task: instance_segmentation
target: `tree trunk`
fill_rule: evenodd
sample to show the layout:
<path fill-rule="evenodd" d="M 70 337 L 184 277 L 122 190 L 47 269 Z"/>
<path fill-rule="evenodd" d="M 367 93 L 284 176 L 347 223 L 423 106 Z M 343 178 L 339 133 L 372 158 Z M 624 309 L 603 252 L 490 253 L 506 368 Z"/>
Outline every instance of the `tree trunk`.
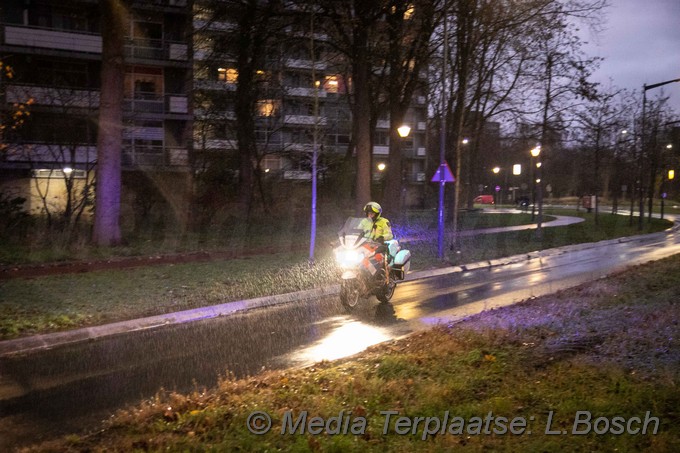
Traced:
<path fill-rule="evenodd" d="M 357 55 L 353 67 L 353 73 L 355 94 L 354 113 L 354 122 L 356 145 L 356 191 L 355 206 L 358 212 L 371 198 L 371 177 L 372 155 L 371 124 L 371 106 L 369 76 L 369 57 L 366 49 L 368 38 L 366 29 L 357 30 L 356 43 Z"/>
<path fill-rule="evenodd" d="M 96 198 L 93 240 L 97 246 L 112 246 L 121 243 L 121 234 L 119 221 L 120 213 L 121 185 L 122 112 L 122 105 L 124 81 L 124 39 L 127 19 L 125 7 L 120 0 L 104 0 L 100 1 L 102 20 L 102 57 L 99 129 L 97 143 Z"/>

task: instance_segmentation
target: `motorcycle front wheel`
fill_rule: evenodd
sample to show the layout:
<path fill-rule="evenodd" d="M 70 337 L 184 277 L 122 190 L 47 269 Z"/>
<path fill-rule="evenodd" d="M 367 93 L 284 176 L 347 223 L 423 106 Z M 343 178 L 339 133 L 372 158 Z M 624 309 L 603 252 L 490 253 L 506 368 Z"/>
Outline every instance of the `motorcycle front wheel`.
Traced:
<path fill-rule="evenodd" d="M 347 280 L 343 281 L 341 285 L 340 298 L 342 304 L 348 312 L 352 312 L 358 304 L 360 299 L 360 290 L 358 282 L 355 280 Z"/>
<path fill-rule="evenodd" d="M 385 303 L 389 302 L 393 295 L 397 284 L 395 279 L 393 275 L 390 275 L 389 282 L 388 284 L 382 286 L 378 291 L 376 295 L 377 298 L 380 302 Z"/>

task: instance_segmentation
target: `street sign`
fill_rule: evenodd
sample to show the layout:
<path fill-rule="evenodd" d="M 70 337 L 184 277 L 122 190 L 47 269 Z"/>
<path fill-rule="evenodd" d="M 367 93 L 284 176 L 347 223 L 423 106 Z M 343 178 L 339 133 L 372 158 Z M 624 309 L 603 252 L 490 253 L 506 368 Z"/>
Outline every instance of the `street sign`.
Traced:
<path fill-rule="evenodd" d="M 455 179 L 450 168 L 446 162 L 443 162 L 438 168 L 432 178 L 430 182 L 454 182 Z"/>
<path fill-rule="evenodd" d="M 501 190 L 501 187 L 497 185 L 496 187 L 495 185 L 495 191 L 498 192 Z"/>

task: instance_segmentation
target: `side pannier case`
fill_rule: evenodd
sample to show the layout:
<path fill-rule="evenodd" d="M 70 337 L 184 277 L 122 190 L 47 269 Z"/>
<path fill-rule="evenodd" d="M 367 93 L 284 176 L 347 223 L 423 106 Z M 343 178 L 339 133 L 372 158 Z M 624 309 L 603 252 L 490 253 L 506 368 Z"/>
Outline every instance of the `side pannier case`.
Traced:
<path fill-rule="evenodd" d="M 395 256 L 393 268 L 395 276 L 400 280 L 404 280 L 405 276 L 408 272 L 410 268 L 410 262 L 411 254 L 409 250 L 402 249 Z"/>

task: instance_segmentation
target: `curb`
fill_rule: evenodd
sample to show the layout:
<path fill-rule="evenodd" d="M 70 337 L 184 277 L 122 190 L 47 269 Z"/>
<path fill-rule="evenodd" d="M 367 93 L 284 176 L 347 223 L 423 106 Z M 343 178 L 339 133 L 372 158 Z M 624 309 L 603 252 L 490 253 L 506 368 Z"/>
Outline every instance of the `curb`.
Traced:
<path fill-rule="evenodd" d="M 180 324 L 224 316 L 259 308 L 298 301 L 338 295 L 340 291 L 340 285 L 336 284 L 319 288 L 238 301 L 142 318 L 61 332 L 49 333 L 10 340 L 0 341 L 0 358 L 25 353 L 47 350 L 57 346 L 91 340 L 102 337 L 152 329 L 175 324 Z M 410 281 L 476 270 L 488 269 L 570 252 L 603 247 L 619 243 L 652 241 L 680 231 L 680 223 L 676 223 L 673 227 L 661 232 L 638 236 L 631 236 L 589 243 L 576 244 L 538 251 L 529 252 L 502 258 L 448 267 L 411 272 L 404 281 Z"/>

